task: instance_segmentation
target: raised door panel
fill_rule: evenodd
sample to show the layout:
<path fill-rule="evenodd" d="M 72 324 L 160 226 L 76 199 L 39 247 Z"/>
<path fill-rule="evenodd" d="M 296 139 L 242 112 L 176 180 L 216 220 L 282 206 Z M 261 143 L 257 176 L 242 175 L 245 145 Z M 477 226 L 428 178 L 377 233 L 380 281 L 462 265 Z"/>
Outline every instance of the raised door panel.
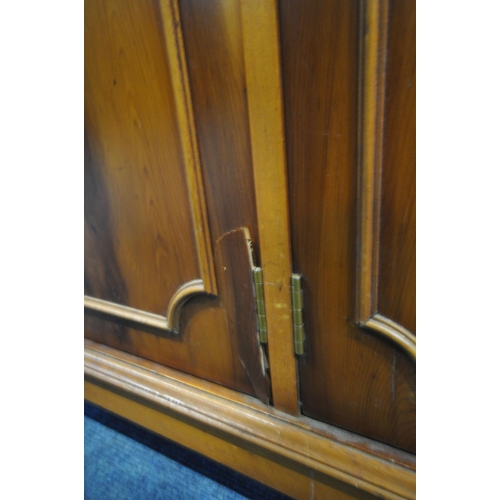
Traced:
<path fill-rule="evenodd" d="M 412 5 L 411 0 L 388 5 L 385 1 L 371 0 L 355 2 L 317 0 L 305 2 L 280 0 L 280 16 L 286 141 L 289 181 L 293 270 L 303 276 L 305 339 L 305 354 L 299 357 L 299 378 L 301 409 L 304 414 L 409 451 L 415 452 L 415 348 L 414 325 L 415 294 L 414 289 L 414 181 L 414 117 L 407 75 L 401 76 L 401 71 L 411 72 L 411 39 L 404 40 L 405 47 L 398 50 L 400 32 L 411 31 L 412 19 L 399 4 Z"/>
<path fill-rule="evenodd" d="M 86 5 L 85 125 L 86 237 L 86 291 L 89 296 L 159 315 L 164 314 L 169 300 L 183 284 L 201 279 L 200 264 L 196 250 L 196 225 L 191 213 L 189 189 L 170 69 L 167 60 L 160 13 L 154 3 L 88 1 Z"/>
<path fill-rule="evenodd" d="M 176 1 L 89 0 L 85 4 L 85 334 L 88 338 L 256 396 L 265 402 L 269 401 L 269 386 L 264 355 L 258 339 L 252 280 L 253 259 L 251 245 L 257 241 L 256 219 L 244 95 L 238 81 L 241 55 L 233 52 L 238 45 L 239 15 L 222 17 L 221 32 L 207 41 L 197 26 L 196 40 L 204 44 L 192 58 L 195 64 L 208 64 L 208 70 L 221 75 L 208 86 L 218 102 L 209 101 L 208 113 L 199 103 L 199 84 L 194 73 L 192 88 L 189 81 L 179 9 Z M 221 71 L 217 61 L 209 56 L 217 53 L 230 53 L 233 64 Z M 188 50 L 191 42 L 188 18 L 186 38 Z M 225 100 L 243 105 L 224 107 Z"/>

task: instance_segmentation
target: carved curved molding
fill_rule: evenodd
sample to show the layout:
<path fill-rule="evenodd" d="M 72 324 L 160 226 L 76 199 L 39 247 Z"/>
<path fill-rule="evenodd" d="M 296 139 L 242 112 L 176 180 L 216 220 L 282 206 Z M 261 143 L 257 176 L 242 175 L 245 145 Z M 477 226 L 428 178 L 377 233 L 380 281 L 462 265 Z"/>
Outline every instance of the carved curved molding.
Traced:
<path fill-rule="evenodd" d="M 206 293 L 203 281 L 201 280 L 193 280 L 182 285 L 176 292 L 171 299 L 167 309 L 166 320 L 167 318 L 167 328 L 175 333 L 179 333 L 179 322 L 181 309 L 185 302 L 193 296 L 199 294 Z"/>
<path fill-rule="evenodd" d="M 399 324 L 379 314 L 375 314 L 361 325 L 362 326 L 374 330 L 386 337 L 395 342 L 401 347 L 416 361 L 416 336 Z"/>
<path fill-rule="evenodd" d="M 182 306 L 188 299 L 197 294 L 206 293 L 202 279 L 197 279 L 186 283 L 180 286 L 170 300 L 167 310 L 166 316 L 159 315 L 108 301 L 84 295 L 84 307 L 92 310 L 140 324 L 177 334 L 179 333 L 179 320 Z"/>

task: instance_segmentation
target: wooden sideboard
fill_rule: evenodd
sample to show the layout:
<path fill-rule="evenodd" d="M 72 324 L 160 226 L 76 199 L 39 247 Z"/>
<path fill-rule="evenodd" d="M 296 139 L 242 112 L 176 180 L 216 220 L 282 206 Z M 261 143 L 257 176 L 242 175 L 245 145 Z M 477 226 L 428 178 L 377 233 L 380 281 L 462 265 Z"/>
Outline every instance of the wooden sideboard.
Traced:
<path fill-rule="evenodd" d="M 85 397 L 90 401 L 229 466 L 295 498 L 415 498 L 416 319 L 415 310 L 415 0 L 210 0 L 85 0 Z"/>

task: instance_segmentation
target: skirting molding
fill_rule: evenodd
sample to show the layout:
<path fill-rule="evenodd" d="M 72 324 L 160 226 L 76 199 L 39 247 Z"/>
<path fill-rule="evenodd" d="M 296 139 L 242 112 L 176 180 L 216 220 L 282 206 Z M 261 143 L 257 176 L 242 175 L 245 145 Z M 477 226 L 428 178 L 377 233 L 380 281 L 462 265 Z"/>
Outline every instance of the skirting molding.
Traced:
<path fill-rule="evenodd" d="M 106 386 L 108 391 L 118 393 L 137 404 L 152 405 L 171 417 L 192 423 L 193 427 L 201 427 L 216 435 L 226 435 L 224 439 L 234 444 L 243 440 L 267 460 L 271 458 L 281 469 L 286 462 L 288 469 L 305 468 L 384 498 L 391 499 L 415 499 L 415 457 L 409 454 L 344 431 L 314 421 L 305 417 L 293 417 L 265 405 L 256 399 L 116 350 L 90 341 L 86 341 L 85 354 L 85 374 L 88 381 Z M 147 423 L 136 422 L 147 427 Z"/>

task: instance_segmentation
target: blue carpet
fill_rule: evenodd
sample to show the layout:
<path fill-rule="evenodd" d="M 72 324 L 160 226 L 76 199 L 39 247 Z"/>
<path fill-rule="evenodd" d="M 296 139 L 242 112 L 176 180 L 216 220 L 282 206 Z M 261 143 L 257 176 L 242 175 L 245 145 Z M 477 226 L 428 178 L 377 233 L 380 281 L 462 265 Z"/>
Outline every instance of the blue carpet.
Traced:
<path fill-rule="evenodd" d="M 90 500 L 173 500 L 208 499 L 237 500 L 246 498 L 260 500 L 285 500 L 290 498 L 234 471 L 164 438 L 117 417 L 85 401 L 85 493 L 84 498 Z"/>

